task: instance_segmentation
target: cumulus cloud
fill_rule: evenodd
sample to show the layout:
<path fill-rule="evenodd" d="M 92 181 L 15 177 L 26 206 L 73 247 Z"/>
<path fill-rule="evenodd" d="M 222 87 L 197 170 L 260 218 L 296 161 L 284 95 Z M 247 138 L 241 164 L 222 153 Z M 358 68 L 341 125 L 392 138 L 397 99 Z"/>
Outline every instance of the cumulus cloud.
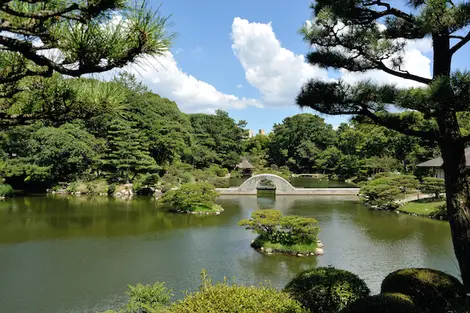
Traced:
<path fill-rule="evenodd" d="M 183 71 L 178 65 L 172 53 L 168 51 L 163 57 L 140 59 L 137 66 L 135 65 L 126 69 L 132 72 L 142 79 L 144 83 L 148 86 L 155 92 L 176 102 L 181 110 L 185 112 L 197 112 L 212 113 L 217 109 L 221 109 L 225 110 L 234 108 L 239 109 L 249 106 L 261 107 L 259 100 L 246 98 L 224 93 L 218 90 L 212 85 L 206 82 L 199 80 L 195 77 Z"/>
<path fill-rule="evenodd" d="M 427 78 L 431 78 L 431 60 L 424 54 L 432 50 L 432 43 L 430 39 L 422 39 L 420 40 L 416 40 L 408 41 L 403 52 L 402 53 L 404 61 L 401 67 L 402 70 L 407 71 L 412 74 Z M 377 70 L 373 70 L 362 73 L 352 72 L 341 70 L 343 80 L 349 83 L 355 83 L 364 80 L 369 80 L 381 84 L 394 84 L 398 87 L 404 88 L 424 86 L 422 84 L 412 80 L 403 79 L 393 75 Z M 384 62 L 388 67 L 392 68 L 391 61 L 388 60 Z"/>
<path fill-rule="evenodd" d="M 248 20 L 237 17 L 232 22 L 232 49 L 245 71 L 245 77 L 250 84 L 261 92 L 263 103 L 270 106 L 292 105 L 301 86 L 308 78 L 315 78 L 323 80 L 331 80 L 326 70 L 308 64 L 303 55 L 297 55 L 293 52 L 283 47 L 274 32 L 271 23 L 263 23 L 249 22 Z M 427 39 L 408 41 L 403 52 L 404 62 L 402 69 L 416 75 L 428 78 L 431 77 L 430 59 L 424 54 L 432 50 L 431 41 Z M 418 82 L 404 79 L 376 70 L 359 73 L 340 70 L 341 78 L 345 81 L 353 84 L 363 80 L 370 80 L 381 84 L 385 83 L 395 84 L 400 87 L 409 87 L 420 86 Z M 385 25 L 379 24 L 380 28 L 385 29 Z M 342 28 L 342 31 L 346 32 L 348 28 Z M 384 62 L 391 67 L 391 62 Z"/>
<path fill-rule="evenodd" d="M 303 83 L 310 78 L 328 79 L 328 74 L 326 70 L 307 64 L 303 55 L 296 55 L 291 51 L 281 46 L 280 42 L 275 35 L 271 23 L 256 23 L 237 17 L 233 20 L 231 37 L 233 42 L 232 48 L 236 57 L 237 57 L 245 71 L 245 77 L 250 84 L 261 92 L 262 96 L 262 102 L 267 106 L 289 106 L 294 104 L 295 98 Z"/>
<path fill-rule="evenodd" d="M 241 84 L 239 84 L 235 87 L 238 88 L 243 88 L 243 85 Z"/>

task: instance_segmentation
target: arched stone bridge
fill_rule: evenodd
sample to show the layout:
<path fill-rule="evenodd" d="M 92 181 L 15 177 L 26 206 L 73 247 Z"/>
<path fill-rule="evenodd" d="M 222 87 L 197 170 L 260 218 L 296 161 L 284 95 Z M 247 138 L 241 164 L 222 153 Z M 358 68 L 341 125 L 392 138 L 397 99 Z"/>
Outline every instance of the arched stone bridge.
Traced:
<path fill-rule="evenodd" d="M 255 175 L 246 180 L 241 186 L 228 188 L 216 188 L 217 192 L 222 195 L 256 195 L 258 187 L 261 181 L 268 180 L 275 186 L 275 194 L 280 195 L 357 195 L 359 192 L 359 188 L 298 188 L 294 187 L 285 179 L 279 176 L 272 174 L 258 174 L 260 175 Z"/>

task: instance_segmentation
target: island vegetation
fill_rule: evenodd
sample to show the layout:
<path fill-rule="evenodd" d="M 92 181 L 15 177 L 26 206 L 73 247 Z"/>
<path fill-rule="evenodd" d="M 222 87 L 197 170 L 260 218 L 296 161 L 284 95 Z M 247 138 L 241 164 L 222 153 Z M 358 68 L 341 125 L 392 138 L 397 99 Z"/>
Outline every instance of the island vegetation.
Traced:
<path fill-rule="evenodd" d="M 213 185 L 205 182 L 201 182 L 199 183 L 190 183 L 182 184 L 180 188 L 168 191 L 164 194 L 160 200 L 162 203 L 168 205 L 171 211 L 179 213 L 206 214 L 214 214 L 218 215 L 223 209 L 220 205 L 216 204 L 215 201 L 218 195 Z"/>
<path fill-rule="evenodd" d="M 300 256 L 306 256 L 318 254 L 323 254 L 323 250 L 317 246 L 317 236 L 320 229 L 316 226 L 317 222 L 314 218 L 295 216 L 283 216 L 279 210 L 270 209 L 253 211 L 251 218 L 239 221 L 238 225 L 241 226 L 258 234 L 258 236 L 251 244 L 252 247 L 262 252 L 269 253 L 281 253 Z"/>

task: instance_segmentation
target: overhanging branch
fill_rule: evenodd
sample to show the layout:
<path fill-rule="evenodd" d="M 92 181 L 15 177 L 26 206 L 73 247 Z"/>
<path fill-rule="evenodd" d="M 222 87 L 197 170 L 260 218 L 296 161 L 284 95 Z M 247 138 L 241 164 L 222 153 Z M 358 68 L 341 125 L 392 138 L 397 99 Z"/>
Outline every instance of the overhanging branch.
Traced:
<path fill-rule="evenodd" d="M 387 73 L 398 77 L 410 80 L 412 80 L 428 85 L 432 82 L 432 80 L 427 78 L 412 74 L 408 72 L 398 71 L 392 69 L 386 66 L 383 62 L 379 62 L 378 64 L 377 62 L 378 69 L 382 70 Z"/>
<path fill-rule="evenodd" d="M 436 133 L 431 131 L 426 131 L 416 130 L 412 129 L 408 126 L 401 124 L 394 123 L 383 118 L 375 114 L 365 107 L 363 109 L 359 114 L 369 118 L 376 124 L 396 131 L 406 135 L 422 138 L 432 141 L 436 141 L 438 137 Z"/>
<path fill-rule="evenodd" d="M 66 13 L 79 9 L 79 5 L 76 3 L 74 3 L 69 6 L 57 11 L 52 11 L 48 10 L 38 11 L 33 13 L 29 12 L 23 12 L 15 10 L 12 8 L 7 4 L 5 4 L 0 7 L 0 11 L 3 11 L 11 15 L 24 18 L 43 19 L 47 19 L 53 17 L 60 16 Z"/>
<path fill-rule="evenodd" d="M 470 33 L 469 31 L 465 37 L 464 37 L 450 49 L 450 53 L 453 55 L 455 53 L 460 49 L 467 43 L 470 41 Z"/>

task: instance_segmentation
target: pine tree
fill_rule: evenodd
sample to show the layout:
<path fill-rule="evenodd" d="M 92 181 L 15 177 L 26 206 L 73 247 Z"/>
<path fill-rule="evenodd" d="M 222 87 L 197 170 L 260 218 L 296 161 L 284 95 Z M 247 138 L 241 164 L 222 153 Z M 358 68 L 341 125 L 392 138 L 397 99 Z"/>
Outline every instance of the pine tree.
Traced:
<path fill-rule="evenodd" d="M 396 6 L 397 2 L 377 0 L 317 0 L 312 6 L 314 19 L 302 28 L 303 37 L 313 49 L 307 56 L 309 63 L 325 68 L 342 69 L 354 72 L 364 72 L 370 70 L 379 70 L 392 75 L 419 83 L 421 87 L 403 90 L 395 87 L 364 82 L 354 85 L 347 84 L 342 81 L 330 82 L 312 80 L 305 84 L 297 98 L 298 106 L 312 108 L 322 113 L 337 115 L 350 114 L 369 122 L 384 126 L 407 135 L 419 137 L 439 145 L 444 163 L 447 210 L 453 239 L 454 248 L 467 294 L 470 294 L 470 181 L 463 148 L 470 142 L 470 136 L 463 136 L 459 124 L 459 116 L 470 110 L 470 73 L 451 70 L 453 58 L 470 40 L 470 3 L 466 1 L 454 2 L 450 0 L 406 0 L 400 8 Z M 406 40 L 418 40 L 424 38 L 431 39 L 433 56 L 432 78 L 419 76 L 402 69 Z M 408 112 L 395 114 L 386 110 L 392 104 Z"/>
<path fill-rule="evenodd" d="M 106 155 L 103 160 L 103 168 L 104 170 L 115 174 L 117 178 L 122 178 L 127 182 L 132 181 L 137 174 L 152 172 L 156 170 L 157 166 L 154 159 L 149 154 L 147 140 L 142 134 L 129 123 L 120 119 L 116 119 L 112 123 L 108 132 Z"/>
<path fill-rule="evenodd" d="M 168 18 L 161 16 L 158 11 L 149 10 L 145 1 L 99 0 L 3 0 L 0 5 L 0 97 L 3 101 L 0 110 L 0 120 L 8 120 L 9 124 L 22 123 L 26 120 L 45 118 L 41 114 L 27 115 L 22 112 L 17 112 L 13 101 L 6 101 L 19 92 L 33 88 L 37 77 L 50 77 L 55 73 L 76 77 L 86 74 L 103 72 L 116 68 L 120 68 L 135 61 L 142 56 L 162 56 L 169 48 L 174 35 L 167 32 Z M 12 106 L 16 111 L 11 111 Z"/>

